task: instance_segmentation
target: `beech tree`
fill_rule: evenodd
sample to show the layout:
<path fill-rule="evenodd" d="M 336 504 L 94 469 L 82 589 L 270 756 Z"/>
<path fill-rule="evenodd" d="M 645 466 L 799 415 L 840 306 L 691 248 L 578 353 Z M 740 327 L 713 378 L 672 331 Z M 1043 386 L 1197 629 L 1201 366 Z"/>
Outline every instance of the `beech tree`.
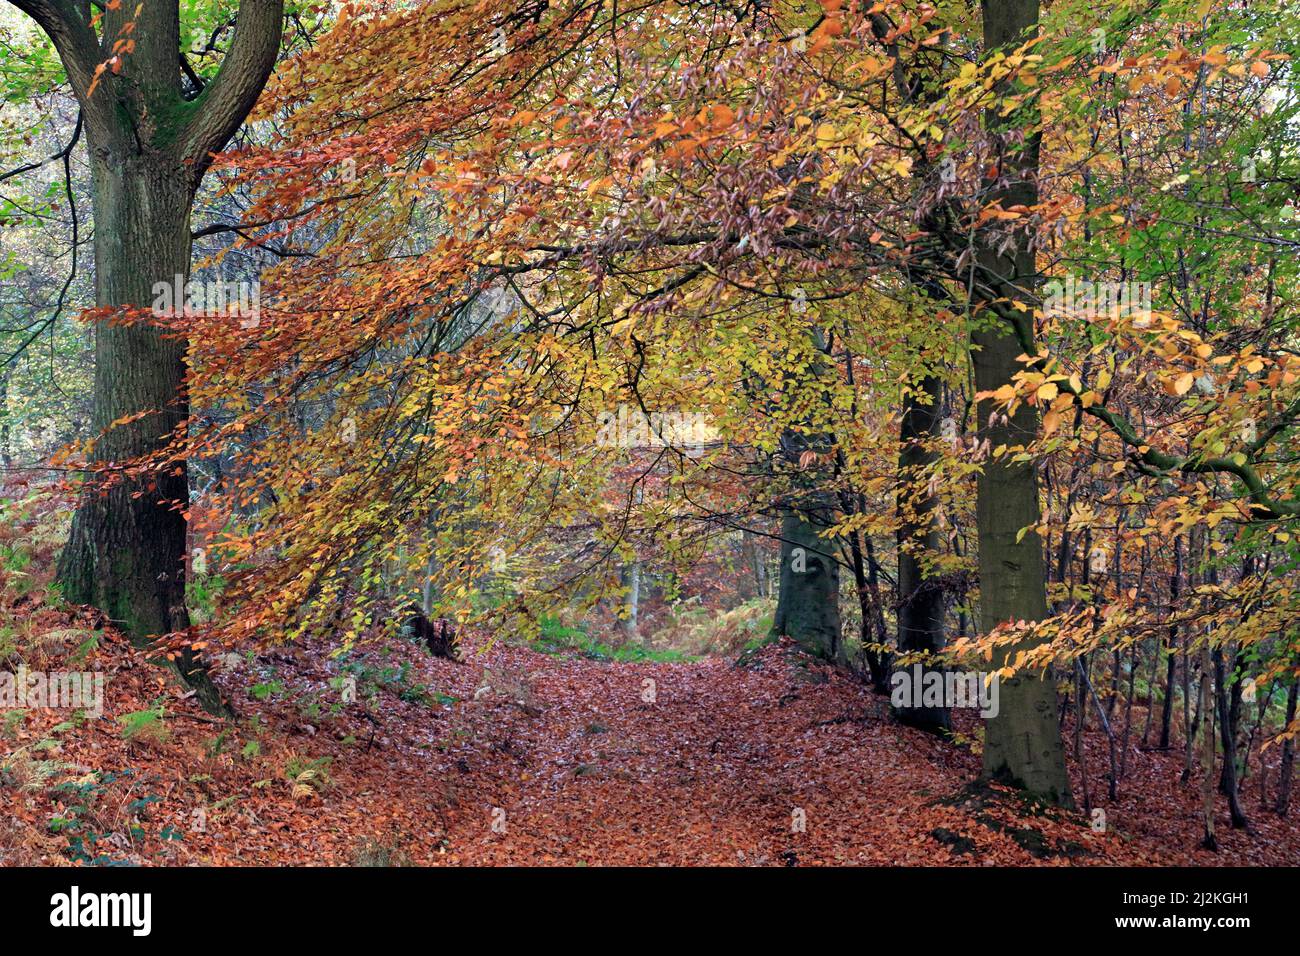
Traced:
<path fill-rule="evenodd" d="M 242 0 L 227 54 L 213 81 L 185 86 L 179 2 L 101 3 L 68 0 L 10 0 L 47 34 L 57 51 L 82 113 L 92 174 L 96 307 L 107 316 L 124 308 L 147 309 L 155 298 L 154 284 L 190 275 L 191 206 L 206 169 L 243 123 L 274 67 L 282 36 L 283 0 Z M 67 599 L 96 606 L 137 642 L 189 627 L 185 596 L 186 519 L 189 495 L 185 459 L 169 459 L 113 476 L 102 489 L 93 481 L 80 501 L 58 569 Z M 187 419 L 186 339 L 145 322 L 96 323 L 91 475 L 108 475 L 156 454 L 170 443 Z M 181 652 L 180 668 L 214 710 L 221 705 L 188 651 Z"/>
<path fill-rule="evenodd" d="M 987 462 L 978 479 L 977 514 L 982 619 L 987 627 L 1010 621 L 1037 621 L 1048 614 L 1041 540 L 1022 531 L 1040 523 L 1040 505 L 1036 464 L 995 458 Z M 1039 673 L 1022 673 L 1002 682 L 1000 713 L 988 722 L 983 769 L 988 777 L 1010 783 L 1050 802 L 1072 803 L 1057 715 L 1055 686 L 1049 668 Z M 1000 107 L 989 111 L 987 123 L 994 133 L 1002 131 L 991 202 L 1028 208 L 1037 202 L 1039 132 L 1034 121 L 1005 120 Z M 979 251 L 979 265 L 988 277 L 988 290 L 1004 303 L 1032 311 L 1038 273 L 1031 237 L 1021 230 L 1002 246 L 987 245 Z M 972 332 L 972 361 L 976 386 L 984 393 L 1006 386 L 1022 366 L 1018 360 L 1027 347 L 1009 324 L 1015 318 L 989 317 Z M 1024 42 L 1038 22 L 1038 0 L 982 0 L 985 53 L 1003 52 Z M 1038 430 L 1038 410 L 1026 403 L 1013 414 L 998 414 L 986 404 L 979 406 L 980 425 L 992 445 L 1022 445 L 1032 441 Z M 1006 650 L 1008 656 L 1023 648 L 1013 647 Z"/>

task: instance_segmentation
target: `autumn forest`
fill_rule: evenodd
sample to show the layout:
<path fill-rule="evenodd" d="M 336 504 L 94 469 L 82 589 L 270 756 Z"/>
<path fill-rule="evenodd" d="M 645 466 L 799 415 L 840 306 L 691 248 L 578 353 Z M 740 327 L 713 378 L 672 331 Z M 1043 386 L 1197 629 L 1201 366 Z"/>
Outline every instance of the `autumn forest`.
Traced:
<path fill-rule="evenodd" d="M 42 868 L 290 866 L 1271 867 L 1300 863 L 1300 796 L 1294 792 L 1300 634 L 1300 9 L 1284 0 L 641 0 L 4 0 L 0 19 L 0 864 Z M 43 923 L 102 927 L 75 891 Z"/>

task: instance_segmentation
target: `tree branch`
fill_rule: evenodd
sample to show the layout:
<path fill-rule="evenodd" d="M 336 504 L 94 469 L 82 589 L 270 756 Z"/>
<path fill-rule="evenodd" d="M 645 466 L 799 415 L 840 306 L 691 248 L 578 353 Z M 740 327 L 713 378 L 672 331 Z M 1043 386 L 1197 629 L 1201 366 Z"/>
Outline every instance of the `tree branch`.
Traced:
<path fill-rule="evenodd" d="M 178 138 L 181 159 L 190 164 L 195 182 L 212 162 L 212 155 L 222 149 L 239 128 L 254 105 L 274 67 L 282 40 L 284 0 L 241 0 L 233 39 L 218 74 L 197 99 L 195 112 L 182 129 Z"/>
<path fill-rule="evenodd" d="M 100 55 L 99 43 L 90 25 L 78 15 L 70 0 L 9 0 L 14 6 L 33 20 L 52 41 L 59 55 L 74 92 L 90 120 L 89 90 Z"/>

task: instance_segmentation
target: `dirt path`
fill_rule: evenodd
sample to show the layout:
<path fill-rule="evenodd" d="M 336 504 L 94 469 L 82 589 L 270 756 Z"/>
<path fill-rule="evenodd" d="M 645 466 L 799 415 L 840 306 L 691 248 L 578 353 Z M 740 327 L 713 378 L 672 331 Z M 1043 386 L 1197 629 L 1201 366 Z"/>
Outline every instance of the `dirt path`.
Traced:
<path fill-rule="evenodd" d="M 480 777 L 468 785 L 452 827 L 453 841 L 471 859 L 498 862 L 625 862 L 642 864 L 852 862 L 888 862 L 899 857 L 900 847 L 862 841 L 864 820 L 891 821 L 943 789 L 954 765 L 970 760 L 919 741 L 929 754 L 903 768 L 895 759 L 905 731 L 887 721 L 882 701 L 858 687 L 818 671 L 792 665 L 775 649 L 743 669 L 717 659 L 698 664 L 594 665 L 587 662 L 544 662 L 533 670 L 535 697 L 543 709 L 535 718 L 508 702 L 492 704 L 484 739 L 466 747 L 466 761 L 481 761 L 491 784 Z M 489 805 L 506 810 L 506 833 L 491 834 Z M 935 862 L 935 845 L 902 853 L 915 862 Z"/>

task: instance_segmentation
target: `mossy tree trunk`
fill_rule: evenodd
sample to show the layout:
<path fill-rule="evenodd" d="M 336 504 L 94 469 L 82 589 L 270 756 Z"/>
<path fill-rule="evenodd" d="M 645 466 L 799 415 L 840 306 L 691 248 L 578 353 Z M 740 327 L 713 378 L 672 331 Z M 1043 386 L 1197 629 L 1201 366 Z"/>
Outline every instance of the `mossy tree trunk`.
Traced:
<path fill-rule="evenodd" d="M 834 553 L 834 545 L 819 535 L 829 524 L 829 509 L 820 506 L 817 497 L 811 494 L 799 502 L 799 507 L 784 508 L 781 518 L 781 564 L 778 601 L 773 623 L 773 634 L 790 637 L 811 654 L 829 660 L 837 660 L 840 654 L 841 624 L 838 601 L 839 589 L 839 564 Z"/>
<path fill-rule="evenodd" d="M 138 644 L 152 636 L 184 629 L 189 623 L 185 601 L 186 522 L 180 510 L 188 500 L 187 474 L 183 460 L 140 479 L 113 483 L 104 491 L 89 489 L 80 503 L 57 569 L 65 597 L 74 602 L 95 605 Z M 95 216 L 96 301 L 98 306 L 149 305 L 154 281 L 189 273 L 189 187 L 182 171 L 92 146 L 93 196 Z M 95 326 L 95 370 L 92 433 L 100 437 L 94 449 L 94 463 L 106 467 L 145 456 L 165 446 L 186 417 L 184 341 L 145 325 L 99 323 Z M 193 660 L 183 656 L 179 666 L 210 710 L 218 707 L 215 692 Z M 146 409 L 151 414 L 112 428 L 111 423 Z"/>

